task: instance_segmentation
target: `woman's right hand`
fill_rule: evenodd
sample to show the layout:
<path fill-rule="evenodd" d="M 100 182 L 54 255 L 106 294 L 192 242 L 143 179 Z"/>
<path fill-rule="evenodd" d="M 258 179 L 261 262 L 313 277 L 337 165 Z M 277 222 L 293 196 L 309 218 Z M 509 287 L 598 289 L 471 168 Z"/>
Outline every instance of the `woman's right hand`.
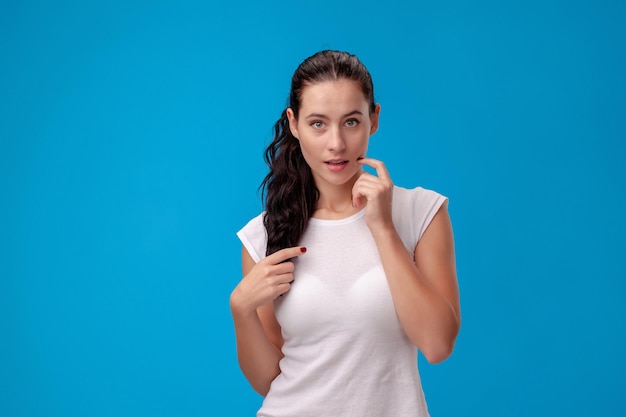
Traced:
<path fill-rule="evenodd" d="M 294 279 L 294 264 L 290 259 L 300 256 L 306 252 L 306 248 L 301 246 L 282 249 L 264 258 L 250 268 L 246 268 L 246 263 L 244 258 L 244 276 L 231 294 L 231 308 L 244 314 L 254 312 L 260 307 L 272 301 L 277 297 L 288 291 Z M 247 253 L 244 254 L 249 257 Z"/>

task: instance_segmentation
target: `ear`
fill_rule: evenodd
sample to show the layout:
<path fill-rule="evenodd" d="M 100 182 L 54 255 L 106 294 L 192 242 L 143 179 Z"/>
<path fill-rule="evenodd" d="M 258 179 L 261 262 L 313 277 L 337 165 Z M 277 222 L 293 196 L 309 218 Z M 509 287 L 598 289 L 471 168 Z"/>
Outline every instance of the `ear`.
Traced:
<path fill-rule="evenodd" d="M 286 112 L 289 124 L 289 128 L 292 134 L 295 138 L 299 140 L 299 135 L 297 125 L 297 120 L 292 109 L 291 108 L 287 108 Z"/>
<path fill-rule="evenodd" d="M 371 125 L 370 130 L 370 135 L 372 135 L 376 133 L 378 129 L 379 123 L 379 117 L 381 108 L 380 104 L 376 104 L 375 107 L 374 112 L 371 113 L 370 116 Z"/>

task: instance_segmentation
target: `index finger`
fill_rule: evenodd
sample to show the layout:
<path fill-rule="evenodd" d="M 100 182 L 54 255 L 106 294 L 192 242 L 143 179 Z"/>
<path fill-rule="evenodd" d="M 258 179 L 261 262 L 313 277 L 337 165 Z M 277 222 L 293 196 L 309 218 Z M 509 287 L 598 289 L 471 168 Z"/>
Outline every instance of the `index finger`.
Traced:
<path fill-rule="evenodd" d="M 379 160 L 371 158 L 361 158 L 356 162 L 367 165 L 375 169 L 377 174 L 379 178 L 384 179 L 389 179 L 389 174 L 384 163 Z"/>
<path fill-rule="evenodd" d="M 266 256 L 266 260 L 272 264 L 278 264 L 285 261 L 303 254 L 306 252 L 306 248 L 302 246 L 293 247 L 285 248 L 275 252 L 267 257 Z"/>

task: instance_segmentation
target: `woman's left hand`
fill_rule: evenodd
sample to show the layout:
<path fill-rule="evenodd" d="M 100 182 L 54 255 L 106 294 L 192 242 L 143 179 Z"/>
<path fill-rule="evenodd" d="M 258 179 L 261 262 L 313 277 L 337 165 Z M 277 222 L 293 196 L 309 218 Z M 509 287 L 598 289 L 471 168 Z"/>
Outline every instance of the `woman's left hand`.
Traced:
<path fill-rule="evenodd" d="M 367 172 L 363 172 L 354 185 L 352 189 L 352 201 L 354 207 L 360 207 L 365 201 L 366 205 L 366 223 L 372 232 L 393 228 L 392 215 L 392 206 L 393 184 L 386 168 L 383 162 L 372 158 L 364 158 L 357 161 L 361 164 L 367 165 L 375 169 L 377 175 L 373 175 Z"/>

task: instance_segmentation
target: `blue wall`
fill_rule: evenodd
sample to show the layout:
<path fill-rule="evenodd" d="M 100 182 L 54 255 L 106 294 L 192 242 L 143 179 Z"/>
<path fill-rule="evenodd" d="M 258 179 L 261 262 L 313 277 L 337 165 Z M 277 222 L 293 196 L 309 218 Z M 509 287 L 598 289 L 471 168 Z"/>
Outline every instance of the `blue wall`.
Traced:
<path fill-rule="evenodd" d="M 17 2 L 0 5 L 0 376 L 0 415 L 9 417 L 190 416 L 252 416 L 262 400 L 249 387 L 237 367 L 228 296 L 240 277 L 240 246 L 234 232 L 261 209 L 257 188 L 265 172 L 261 155 L 287 96 L 291 73 L 303 58 L 325 47 L 356 52 L 372 72 L 382 109 L 380 129 L 371 142 L 369 155 L 385 161 L 397 185 L 430 187 L 450 197 L 450 210 L 455 230 L 464 322 L 453 357 L 436 367 L 419 358 L 424 387 L 433 416 L 616 416 L 626 414 L 623 392 L 625 368 L 624 267 L 626 215 L 626 3 L 618 1 L 530 1 L 520 2 L 333 2 L 223 2 L 218 7 L 202 1 Z"/>

